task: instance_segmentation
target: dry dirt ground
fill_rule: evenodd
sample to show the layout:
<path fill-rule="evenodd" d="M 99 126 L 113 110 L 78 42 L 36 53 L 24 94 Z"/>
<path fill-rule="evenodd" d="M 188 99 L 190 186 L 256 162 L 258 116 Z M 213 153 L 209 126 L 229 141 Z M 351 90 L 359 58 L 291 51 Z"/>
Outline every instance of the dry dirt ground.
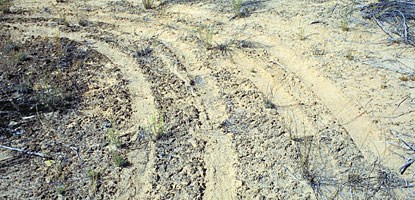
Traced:
<path fill-rule="evenodd" d="M 371 20 L 362 18 L 360 9 L 372 1 L 300 0 L 283 0 L 243 1 L 242 8 L 235 12 L 235 2 L 224 0 L 199 0 L 154 1 L 154 9 L 144 9 L 141 0 L 12 0 L 9 8 L 3 8 L 0 20 L 0 87 L 0 146 L 0 199 L 280 199 L 413 199 L 412 166 L 402 176 L 398 171 L 413 154 L 402 144 L 401 139 L 414 143 L 415 123 L 415 47 L 393 41 Z M 19 148 L 22 153 L 5 147 Z"/>

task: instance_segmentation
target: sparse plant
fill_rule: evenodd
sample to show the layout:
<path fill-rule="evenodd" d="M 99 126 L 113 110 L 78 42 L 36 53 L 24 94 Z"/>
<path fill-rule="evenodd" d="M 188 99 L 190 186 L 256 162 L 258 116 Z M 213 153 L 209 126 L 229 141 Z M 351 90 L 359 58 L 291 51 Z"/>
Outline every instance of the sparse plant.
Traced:
<path fill-rule="evenodd" d="M 264 101 L 265 108 L 271 109 L 275 109 L 276 107 L 276 105 L 268 98 L 267 97 Z"/>
<path fill-rule="evenodd" d="M 100 174 L 99 172 L 94 170 L 95 169 L 92 169 L 88 171 L 88 175 L 87 173 L 89 179 L 90 179 L 92 186 L 91 190 L 92 188 L 92 192 L 93 190 L 95 193 L 96 189 L 97 191 L 98 181 Z"/>
<path fill-rule="evenodd" d="M 345 57 L 350 61 L 354 60 L 353 50 L 348 50 L 346 53 Z"/>
<path fill-rule="evenodd" d="M 349 25 L 349 21 L 348 18 L 343 18 L 340 23 L 341 29 L 341 30 L 345 31 L 349 31 L 350 29 Z"/>
<path fill-rule="evenodd" d="M 60 31 L 57 31 L 54 36 L 53 39 L 55 41 L 53 41 L 55 45 L 56 51 L 58 58 L 62 57 L 63 55 L 63 48 L 61 42 L 61 35 Z"/>
<path fill-rule="evenodd" d="M 30 56 L 25 52 L 20 51 L 18 52 L 14 55 L 13 62 L 15 65 L 19 65 L 18 64 L 28 60 L 30 59 Z"/>
<path fill-rule="evenodd" d="M 54 188 L 56 193 L 59 195 L 63 195 L 66 189 L 67 188 L 63 185 L 56 185 L 58 186 L 54 186 L 56 187 Z"/>
<path fill-rule="evenodd" d="M 106 135 L 107 141 L 108 142 L 116 148 L 121 148 L 121 142 L 119 136 L 120 135 L 118 130 L 113 128 L 108 128 L 107 131 Z"/>
<path fill-rule="evenodd" d="M 351 13 L 353 12 L 353 8 L 351 4 L 350 6 L 345 6 L 342 10 L 341 15 L 341 19 L 340 24 L 341 30 L 345 31 L 349 31 L 350 29 L 350 21 Z"/>
<path fill-rule="evenodd" d="M 212 48 L 213 44 L 213 38 L 214 32 L 212 26 L 203 26 L 198 29 L 199 35 L 199 37 L 202 41 L 204 45 L 207 49 Z"/>
<path fill-rule="evenodd" d="M 215 50 L 220 52 L 222 56 L 225 56 L 229 58 L 232 63 L 236 63 L 235 62 L 233 58 L 232 50 L 231 45 L 233 42 L 234 41 L 229 41 L 219 44 L 215 43 L 215 45 L 208 48 L 206 49 L 211 50 Z"/>
<path fill-rule="evenodd" d="M 154 0 L 142 0 L 143 5 L 145 9 L 150 9 L 154 8 Z"/>
<path fill-rule="evenodd" d="M 243 6 L 243 1 L 241 0 L 232 0 L 232 9 L 234 13 L 235 17 L 242 17 L 246 15 L 246 11 L 244 11 Z"/>
<path fill-rule="evenodd" d="M 36 97 L 44 104 L 49 107 L 53 107 L 63 100 L 64 96 L 62 89 L 60 87 L 53 85 L 55 84 L 51 79 L 51 78 L 46 75 L 45 76 L 45 77 L 40 79 L 33 85 L 33 89 L 35 89 L 36 93 Z"/>
<path fill-rule="evenodd" d="M 321 56 L 326 54 L 326 53 L 325 49 L 322 48 L 316 45 L 312 47 L 312 54 L 316 56 Z"/>
<path fill-rule="evenodd" d="M 276 109 L 276 105 L 272 102 L 272 98 L 274 97 L 273 87 L 269 87 L 269 92 L 265 98 L 264 100 L 264 104 L 265 108 L 272 109 Z"/>
<path fill-rule="evenodd" d="M 298 30 L 298 32 L 296 34 L 298 39 L 302 41 L 306 40 L 307 38 L 306 34 L 305 36 L 305 31 L 304 27 L 300 27 Z"/>
<path fill-rule="evenodd" d="M 59 101 L 63 100 L 63 93 L 61 89 L 55 86 L 50 85 L 50 86 L 45 87 L 43 91 L 41 91 L 41 100 L 45 102 L 49 106 L 54 107 Z"/>
<path fill-rule="evenodd" d="M 19 45 L 15 43 L 12 41 L 7 41 L 7 43 L 4 48 L 4 51 L 7 53 L 15 51 L 16 52 L 20 49 Z"/>
<path fill-rule="evenodd" d="M 98 172 L 93 169 L 92 169 L 88 171 L 88 177 L 92 182 L 96 182 L 99 176 L 99 172 Z"/>
<path fill-rule="evenodd" d="M 321 188 L 323 184 L 323 179 L 321 175 L 319 174 L 319 170 L 315 169 L 315 168 L 312 163 L 313 161 L 313 144 L 314 140 L 312 136 L 309 136 L 301 138 L 294 140 L 295 144 L 296 143 L 297 158 L 298 157 L 300 172 L 303 179 L 305 179 L 310 186 L 314 191 L 317 197 L 318 196 L 319 196 L 321 192 Z"/>
<path fill-rule="evenodd" d="M 89 21 L 85 19 L 79 19 L 78 22 L 79 25 L 83 27 L 86 27 L 90 25 L 91 24 L 90 21 Z"/>
<path fill-rule="evenodd" d="M 164 133 L 165 125 L 164 118 L 162 115 L 156 116 L 156 114 L 153 114 L 151 119 L 150 126 L 149 124 L 152 137 L 155 141 L 156 140 L 162 137 Z"/>
<path fill-rule="evenodd" d="M 126 167 L 128 164 L 128 160 L 122 155 L 118 153 L 113 153 L 112 158 L 112 159 L 114 163 L 117 167 Z"/>
<path fill-rule="evenodd" d="M 68 27 L 70 26 L 70 22 L 68 20 L 65 16 L 61 14 L 59 20 L 60 24 L 61 24 Z"/>

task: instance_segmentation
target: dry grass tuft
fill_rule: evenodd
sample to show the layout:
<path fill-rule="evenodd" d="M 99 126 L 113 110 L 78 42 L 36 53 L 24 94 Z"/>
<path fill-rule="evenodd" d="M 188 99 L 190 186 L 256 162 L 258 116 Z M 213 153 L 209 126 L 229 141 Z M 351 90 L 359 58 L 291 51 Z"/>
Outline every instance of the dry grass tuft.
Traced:
<path fill-rule="evenodd" d="M 145 9 L 150 9 L 154 8 L 154 0 L 142 0 L 143 5 Z"/>

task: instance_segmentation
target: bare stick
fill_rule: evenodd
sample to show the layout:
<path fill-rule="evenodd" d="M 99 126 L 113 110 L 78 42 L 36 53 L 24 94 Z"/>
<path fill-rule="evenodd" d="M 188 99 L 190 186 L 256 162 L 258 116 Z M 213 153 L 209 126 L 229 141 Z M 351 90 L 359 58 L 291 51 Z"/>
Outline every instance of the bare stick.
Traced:
<path fill-rule="evenodd" d="M 405 174 L 404 173 L 408 167 L 410 167 L 415 161 L 415 159 L 411 158 L 409 159 L 408 159 L 406 163 L 401 167 L 400 168 L 399 170 L 401 174 Z M 407 142 L 402 138 L 398 136 L 397 136 L 407 147 L 413 151 L 415 151 L 415 147 L 411 144 Z"/>
<path fill-rule="evenodd" d="M 415 187 L 415 184 L 408 184 L 404 186 L 402 187 L 404 188 L 411 188 Z"/>
<path fill-rule="evenodd" d="M 403 22 L 402 21 L 403 30 L 404 32 L 402 37 L 404 38 L 406 44 L 407 42 L 408 44 L 408 30 L 406 22 L 406 18 L 405 16 L 401 11 L 397 10 L 397 12 L 399 12 L 401 14 Z"/>
<path fill-rule="evenodd" d="M 382 31 L 388 35 L 391 39 L 395 41 L 395 40 L 391 33 L 387 31 L 383 28 L 381 23 L 375 18 L 372 19 L 375 21 L 379 28 L 381 28 Z"/>
<path fill-rule="evenodd" d="M 401 104 L 409 98 L 410 98 L 410 95 L 407 95 L 402 101 L 398 103 L 397 108 L 395 110 L 401 106 Z"/>
<path fill-rule="evenodd" d="M 409 159 L 399 170 L 401 174 L 405 174 L 404 173 L 408 167 L 412 165 L 415 161 L 414 159 Z"/>
<path fill-rule="evenodd" d="M 36 152 L 27 151 L 22 149 L 11 147 L 0 145 L 0 148 L 8 149 L 9 150 L 21 152 L 29 155 L 34 155 L 39 156 L 45 158 L 49 158 L 49 156 L 46 156 L 46 155 L 42 153 Z"/>
<path fill-rule="evenodd" d="M 401 141 L 413 151 L 415 151 L 415 147 L 411 144 L 410 144 L 404 140 L 400 137 L 398 136 Z"/>

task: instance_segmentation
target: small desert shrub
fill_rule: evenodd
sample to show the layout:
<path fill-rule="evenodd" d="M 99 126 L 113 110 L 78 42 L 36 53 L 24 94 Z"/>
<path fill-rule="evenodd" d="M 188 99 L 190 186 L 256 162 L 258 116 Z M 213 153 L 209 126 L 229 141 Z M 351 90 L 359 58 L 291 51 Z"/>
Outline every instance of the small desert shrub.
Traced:
<path fill-rule="evenodd" d="M 154 6 L 154 0 L 142 0 L 143 5 L 145 9 L 152 9 Z"/>
<path fill-rule="evenodd" d="M 51 108 L 53 108 L 57 105 L 58 105 L 63 102 L 64 97 L 62 89 L 56 86 L 52 85 L 48 83 L 44 83 L 43 85 L 36 85 L 37 89 L 36 97 L 47 106 Z"/>
<path fill-rule="evenodd" d="M 64 88 L 61 88 L 61 86 L 56 85 L 52 78 L 46 75 L 43 77 L 39 78 L 37 82 L 33 83 L 32 89 L 33 88 L 36 92 L 35 94 L 37 99 L 44 105 L 50 108 L 57 108 L 57 106 L 62 104 L 65 97 L 64 92 Z"/>

